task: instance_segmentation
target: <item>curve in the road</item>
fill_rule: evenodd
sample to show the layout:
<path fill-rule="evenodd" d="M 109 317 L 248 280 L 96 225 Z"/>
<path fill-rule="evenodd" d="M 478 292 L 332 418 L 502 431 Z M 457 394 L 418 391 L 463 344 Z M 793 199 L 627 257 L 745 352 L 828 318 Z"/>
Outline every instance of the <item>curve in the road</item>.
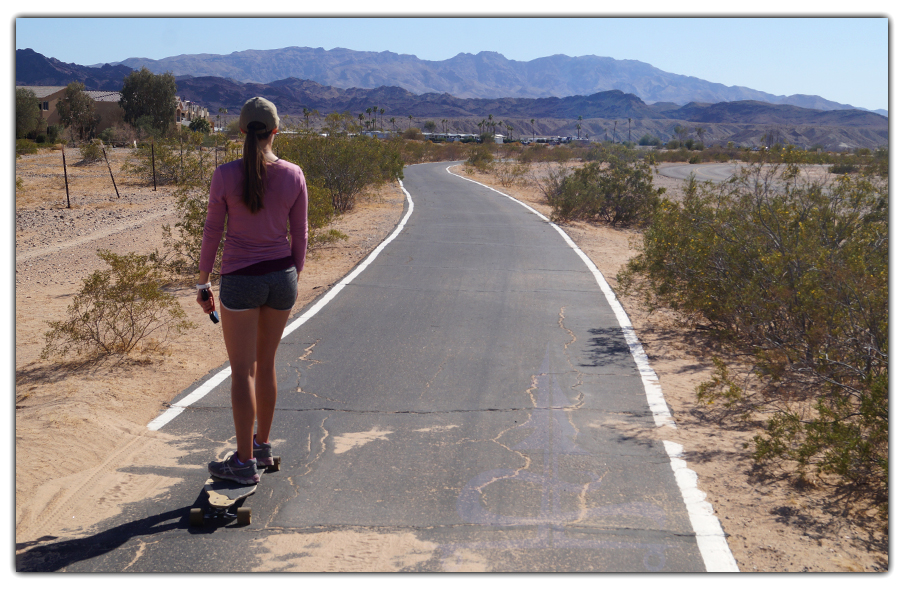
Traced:
<path fill-rule="evenodd" d="M 691 522 L 697 536 L 698 546 L 708 572 L 734 572 L 739 571 L 720 524 L 711 505 L 705 501 L 707 495 L 697 487 L 697 473 L 689 469 L 683 459 L 683 447 L 675 442 L 664 441 L 664 446 L 687 508 Z M 647 399 L 657 427 L 666 426 L 677 428 L 665 401 L 658 377 L 652 368 L 627 314 L 602 274 L 593 262 L 575 243 L 564 230 L 532 207 L 500 191 L 465 177 L 449 173 L 461 179 L 475 183 L 506 197 L 521 205 L 542 219 L 558 232 L 590 270 L 615 314 L 642 379 Z"/>

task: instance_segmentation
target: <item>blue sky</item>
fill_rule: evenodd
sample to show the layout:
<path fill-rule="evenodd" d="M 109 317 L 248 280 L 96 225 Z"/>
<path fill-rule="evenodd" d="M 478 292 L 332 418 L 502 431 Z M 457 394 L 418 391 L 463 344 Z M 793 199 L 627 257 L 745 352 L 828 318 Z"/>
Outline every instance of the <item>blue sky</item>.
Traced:
<path fill-rule="evenodd" d="M 445 17 L 429 18 L 391 17 L 339 18 L 282 17 L 272 18 L 186 18 L 145 16 L 128 18 L 16 16 L 14 24 L 15 48 L 28 48 L 65 62 L 88 65 L 136 57 L 161 58 L 175 55 L 201 53 L 224 54 L 247 49 L 275 49 L 289 46 L 346 48 L 363 51 L 388 51 L 414 55 L 427 60 L 444 60 L 462 52 L 496 51 L 511 59 L 525 61 L 554 54 L 604 56 L 642 61 L 666 71 L 730 85 L 740 85 L 778 95 L 815 94 L 834 101 L 870 109 L 888 108 L 888 17 L 871 12 L 869 17 L 607 17 Z"/>

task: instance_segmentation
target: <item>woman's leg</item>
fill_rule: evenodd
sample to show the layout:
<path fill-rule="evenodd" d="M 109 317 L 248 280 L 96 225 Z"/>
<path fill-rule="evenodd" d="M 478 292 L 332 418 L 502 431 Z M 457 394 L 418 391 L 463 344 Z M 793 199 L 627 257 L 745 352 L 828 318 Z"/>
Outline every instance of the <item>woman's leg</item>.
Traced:
<path fill-rule="evenodd" d="M 252 441 L 257 410 L 256 380 L 257 374 L 257 332 L 261 308 L 239 311 L 232 311 L 223 306 L 222 311 L 222 323 L 224 339 L 232 372 L 231 397 L 233 416 L 237 441 L 237 448 L 239 459 L 244 462 L 253 457 L 253 446 Z"/>
<path fill-rule="evenodd" d="M 277 310 L 263 305 L 259 310 L 259 317 L 257 327 L 257 333 L 255 395 L 257 416 L 257 442 L 262 443 L 268 442 L 271 428 L 274 417 L 274 412 L 277 396 L 277 381 L 275 369 L 275 355 L 281 339 L 285 326 L 290 315 L 290 310 Z"/>

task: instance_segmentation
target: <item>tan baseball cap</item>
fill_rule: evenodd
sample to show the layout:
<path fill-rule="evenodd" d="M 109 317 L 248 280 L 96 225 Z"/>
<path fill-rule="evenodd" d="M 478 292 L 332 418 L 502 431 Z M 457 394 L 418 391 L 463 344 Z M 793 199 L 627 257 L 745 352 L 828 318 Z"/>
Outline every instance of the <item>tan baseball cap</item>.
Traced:
<path fill-rule="evenodd" d="M 253 122 L 258 122 L 265 125 L 265 130 L 270 131 L 278 128 L 279 123 L 279 119 L 275 105 L 268 100 L 261 97 L 254 97 L 246 102 L 241 111 L 239 125 L 241 132 L 246 133 L 248 125 Z"/>

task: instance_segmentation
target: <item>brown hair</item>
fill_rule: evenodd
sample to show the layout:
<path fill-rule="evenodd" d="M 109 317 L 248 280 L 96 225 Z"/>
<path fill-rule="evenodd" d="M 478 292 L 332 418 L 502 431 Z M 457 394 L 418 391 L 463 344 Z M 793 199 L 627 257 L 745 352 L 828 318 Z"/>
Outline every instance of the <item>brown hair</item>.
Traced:
<path fill-rule="evenodd" d="M 263 208 L 263 198 L 265 194 L 267 181 L 266 160 L 262 149 L 259 145 L 260 141 L 265 141 L 273 131 L 265 129 L 265 125 L 259 122 L 252 122 L 248 125 L 244 144 L 243 157 L 244 176 L 243 195 L 244 201 L 251 213 L 255 213 Z"/>

